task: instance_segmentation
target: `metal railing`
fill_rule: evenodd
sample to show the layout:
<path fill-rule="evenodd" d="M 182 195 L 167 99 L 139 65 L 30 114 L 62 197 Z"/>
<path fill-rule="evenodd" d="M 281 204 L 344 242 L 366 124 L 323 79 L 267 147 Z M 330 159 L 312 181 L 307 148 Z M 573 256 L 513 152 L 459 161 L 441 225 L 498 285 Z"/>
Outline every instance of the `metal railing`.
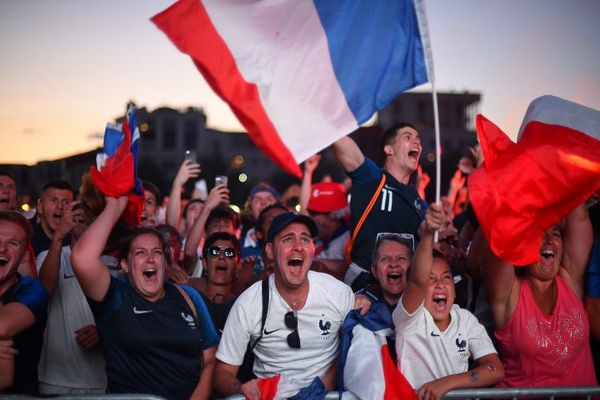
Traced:
<path fill-rule="evenodd" d="M 460 389 L 451 391 L 445 395 L 444 399 L 448 400 L 469 399 L 497 399 L 538 398 L 542 397 L 552 399 L 565 397 L 574 398 L 574 397 L 591 400 L 593 396 L 600 396 L 600 386 L 587 386 L 583 387 L 546 387 L 524 388 L 492 388 L 470 389 Z M 150 395 L 138 394 L 106 394 L 102 395 L 68 395 L 52 396 L 53 399 L 66 400 L 74 400 L 78 399 L 93 400 L 164 400 L 162 397 Z M 23 395 L 9 395 L 0 393 L 0 399 L 21 400 L 40 399 L 36 397 Z M 340 400 L 339 392 L 329 392 L 326 396 L 326 400 Z M 240 393 L 226 398 L 226 400 L 244 400 L 245 398 Z"/>
<path fill-rule="evenodd" d="M 551 399 L 565 397 L 574 398 L 572 397 L 584 398 L 591 400 L 592 396 L 596 396 L 600 395 L 600 386 L 587 386 L 583 387 L 542 387 L 520 388 L 492 388 L 470 389 L 460 389 L 451 391 L 446 394 L 444 400 L 473 399 L 505 399 L 509 398 L 513 399 L 522 398 L 538 398 L 542 397 Z M 326 400 L 340 400 L 339 392 L 329 392 L 326 397 Z M 226 400 L 245 400 L 244 396 L 238 394 L 227 397 Z"/>

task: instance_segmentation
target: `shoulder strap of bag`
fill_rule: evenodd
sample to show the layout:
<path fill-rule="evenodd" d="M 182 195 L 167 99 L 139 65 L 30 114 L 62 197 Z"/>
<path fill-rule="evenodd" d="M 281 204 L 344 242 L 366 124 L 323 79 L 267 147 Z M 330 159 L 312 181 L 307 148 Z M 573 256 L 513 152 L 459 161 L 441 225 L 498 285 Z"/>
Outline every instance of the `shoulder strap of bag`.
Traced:
<path fill-rule="evenodd" d="M 345 249 L 345 260 L 347 264 L 351 264 L 351 257 L 350 257 L 353 244 L 361 228 L 373 207 L 382 189 L 385 184 L 387 177 L 384 171 L 378 186 L 371 199 L 367 206 L 363 212 L 354 230 L 353 230 L 351 238 L 347 241 Z"/>
<path fill-rule="evenodd" d="M 260 334 L 258 338 L 254 342 L 251 346 L 252 351 L 262 337 L 268 311 L 269 295 L 269 277 L 262 280 L 262 304 L 261 325 Z"/>
<path fill-rule="evenodd" d="M 198 319 L 197 318 L 197 311 L 195 306 L 191 298 L 187 292 L 180 285 L 174 284 L 174 285 L 178 290 L 190 308 L 193 314 L 194 318 Z"/>

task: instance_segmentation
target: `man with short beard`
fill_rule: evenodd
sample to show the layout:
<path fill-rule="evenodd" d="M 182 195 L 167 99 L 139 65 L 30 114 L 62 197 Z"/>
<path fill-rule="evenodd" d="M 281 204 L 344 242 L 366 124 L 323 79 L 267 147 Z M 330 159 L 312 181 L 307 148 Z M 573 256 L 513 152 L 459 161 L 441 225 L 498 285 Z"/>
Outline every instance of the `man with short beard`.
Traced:
<path fill-rule="evenodd" d="M 0 211 L 0 354 L 0 389 L 6 389 L 5 393 L 23 393 L 33 395 L 37 394 L 37 369 L 42 341 L 42 337 L 46 319 L 46 310 L 48 303 L 48 297 L 46 291 L 40 282 L 29 277 L 21 277 L 17 271 L 20 262 L 26 250 L 28 242 L 31 236 L 31 227 L 26 218 L 14 211 Z"/>
<path fill-rule="evenodd" d="M 49 249 L 55 231 L 59 225 L 66 208 L 73 202 L 74 196 L 74 192 L 70 184 L 66 180 L 61 179 L 48 182 L 42 189 L 42 193 L 37 203 L 38 217 L 38 222 L 33 224 L 33 235 L 31 240 L 36 258 L 41 252 Z M 70 245 L 70 236 L 66 236 L 63 242 L 63 246 Z"/>
<path fill-rule="evenodd" d="M 313 240 L 317 233 L 317 228 L 313 220 L 306 216 L 288 212 L 274 218 L 269 229 L 265 250 L 270 259 L 274 259 L 274 272 L 268 279 L 269 302 L 264 328 L 261 328 L 262 302 L 262 282 L 258 282 L 241 294 L 230 312 L 217 353 L 217 364 L 214 376 L 215 390 L 224 395 L 241 393 L 251 400 L 261 399 L 257 378 L 242 384 L 236 375 L 243 360 L 248 342 L 256 343 L 254 349 L 254 374 L 260 378 L 269 378 L 278 375 L 286 375 L 307 386 L 319 378 L 326 390 L 334 389 L 336 363 L 339 341 L 339 331 L 346 315 L 353 307 L 354 295 L 348 286 L 327 274 L 309 271 L 315 252 Z"/>

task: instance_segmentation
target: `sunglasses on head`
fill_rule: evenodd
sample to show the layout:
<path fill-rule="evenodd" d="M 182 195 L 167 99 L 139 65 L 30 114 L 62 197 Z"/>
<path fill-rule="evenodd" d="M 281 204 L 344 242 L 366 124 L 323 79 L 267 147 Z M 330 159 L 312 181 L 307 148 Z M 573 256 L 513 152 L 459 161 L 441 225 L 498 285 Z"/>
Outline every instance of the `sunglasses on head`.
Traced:
<path fill-rule="evenodd" d="M 290 311 L 284 315 L 284 321 L 287 328 L 294 330 L 287 336 L 287 342 L 290 348 L 300 348 L 300 341 L 299 334 L 297 329 L 298 325 L 298 320 L 296 315 L 294 311 Z"/>
<path fill-rule="evenodd" d="M 219 257 L 223 252 L 225 257 L 232 259 L 236 257 L 237 253 L 237 251 L 233 248 L 229 247 L 225 248 L 221 248 L 217 246 L 213 246 L 208 248 L 208 255 L 212 257 Z"/>

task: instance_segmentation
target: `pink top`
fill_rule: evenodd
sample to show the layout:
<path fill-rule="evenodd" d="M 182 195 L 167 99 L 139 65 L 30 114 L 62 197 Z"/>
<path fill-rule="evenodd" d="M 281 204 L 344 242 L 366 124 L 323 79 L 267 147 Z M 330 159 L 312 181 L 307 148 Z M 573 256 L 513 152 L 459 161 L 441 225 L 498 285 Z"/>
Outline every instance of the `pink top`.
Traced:
<path fill-rule="evenodd" d="M 577 386 L 597 385 L 591 353 L 589 337 L 589 323 L 587 314 L 580 299 L 561 276 L 557 276 L 557 303 L 552 315 L 546 315 L 535 303 L 530 286 L 526 280 L 520 279 L 520 290 L 518 303 L 513 314 L 504 327 L 495 332 L 505 371 L 505 380 L 497 386 L 504 387 Z"/>

